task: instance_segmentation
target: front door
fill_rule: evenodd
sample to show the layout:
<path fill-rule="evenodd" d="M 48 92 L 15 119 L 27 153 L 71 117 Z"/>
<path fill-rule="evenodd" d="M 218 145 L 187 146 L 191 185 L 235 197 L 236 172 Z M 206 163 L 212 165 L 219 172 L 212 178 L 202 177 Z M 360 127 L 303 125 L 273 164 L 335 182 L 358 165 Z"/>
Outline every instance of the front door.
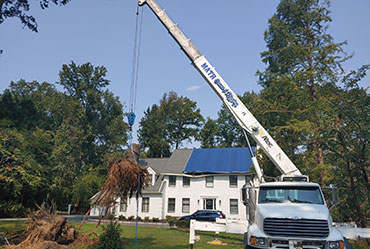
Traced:
<path fill-rule="evenodd" d="M 204 199 L 203 200 L 203 209 L 214 210 L 216 209 L 216 199 L 214 198 L 206 198 Z"/>

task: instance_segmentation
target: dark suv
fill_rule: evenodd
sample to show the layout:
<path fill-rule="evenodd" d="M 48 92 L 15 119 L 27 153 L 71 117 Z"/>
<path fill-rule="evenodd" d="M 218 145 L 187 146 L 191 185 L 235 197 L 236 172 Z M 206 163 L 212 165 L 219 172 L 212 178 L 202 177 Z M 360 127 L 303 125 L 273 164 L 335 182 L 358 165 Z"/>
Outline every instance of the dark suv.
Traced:
<path fill-rule="evenodd" d="M 216 221 L 216 218 L 225 219 L 226 217 L 221 211 L 215 210 L 199 210 L 194 213 L 190 215 L 181 217 L 180 220 L 187 220 L 194 219 L 198 221 Z"/>

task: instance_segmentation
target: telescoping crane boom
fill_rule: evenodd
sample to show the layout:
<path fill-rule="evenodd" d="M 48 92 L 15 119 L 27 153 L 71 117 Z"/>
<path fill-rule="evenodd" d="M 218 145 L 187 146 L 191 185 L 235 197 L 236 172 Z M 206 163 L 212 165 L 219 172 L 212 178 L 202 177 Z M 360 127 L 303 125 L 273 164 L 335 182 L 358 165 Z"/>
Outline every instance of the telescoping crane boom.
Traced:
<path fill-rule="evenodd" d="M 154 0 L 139 0 L 138 4 L 141 6 L 146 3 L 155 14 L 191 61 L 194 67 L 200 72 L 203 77 L 220 98 L 232 114 L 239 124 L 256 142 L 262 149 L 283 175 L 301 175 L 301 173 L 298 169 L 274 140 L 247 108 L 240 100 L 237 96 L 209 62 L 199 51 L 174 22 L 169 17 L 163 8 L 162 10 Z M 262 176 L 261 170 L 256 162 L 256 158 L 251 158 L 254 160 L 254 165 L 257 166 L 256 170 L 258 178 L 261 180 Z"/>
<path fill-rule="evenodd" d="M 244 131 L 251 136 L 273 162 L 283 175 L 279 182 L 263 182 L 262 174 L 255 156 L 252 155 L 252 160 L 256 170 L 258 181 L 254 181 L 244 185 L 242 189 L 242 200 L 246 208 L 246 217 L 248 221 L 248 229 L 244 231 L 244 240 L 245 248 L 253 249 L 284 248 L 296 248 L 311 249 L 315 248 L 336 249 L 350 249 L 349 245 L 339 230 L 333 226 L 331 216 L 320 187 L 317 183 L 307 182 L 307 177 L 302 174 L 268 133 L 251 113 L 207 60 L 169 17 L 164 10 L 159 7 L 154 0 L 139 0 L 139 5 L 147 4 L 166 28 L 210 86 L 222 100 Z M 194 240 L 189 242 L 193 244 Z"/>

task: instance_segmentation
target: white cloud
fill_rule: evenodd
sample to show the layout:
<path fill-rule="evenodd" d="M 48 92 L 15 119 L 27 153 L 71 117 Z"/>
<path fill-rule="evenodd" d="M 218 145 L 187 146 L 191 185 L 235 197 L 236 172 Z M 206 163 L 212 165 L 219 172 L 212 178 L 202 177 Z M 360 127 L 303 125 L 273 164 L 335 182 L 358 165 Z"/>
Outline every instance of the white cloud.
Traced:
<path fill-rule="evenodd" d="M 192 86 L 186 89 L 188 91 L 195 91 L 202 87 L 203 86 L 197 85 L 193 86 Z"/>

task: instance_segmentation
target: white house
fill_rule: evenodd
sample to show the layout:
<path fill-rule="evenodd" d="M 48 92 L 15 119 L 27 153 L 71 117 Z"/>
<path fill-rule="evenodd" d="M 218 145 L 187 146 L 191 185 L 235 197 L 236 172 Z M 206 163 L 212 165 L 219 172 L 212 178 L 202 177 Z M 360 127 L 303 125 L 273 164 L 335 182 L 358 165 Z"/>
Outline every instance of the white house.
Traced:
<path fill-rule="evenodd" d="M 142 190 L 142 195 L 139 199 L 138 207 L 138 215 L 142 218 L 146 217 L 164 219 L 167 215 L 172 216 L 181 216 L 188 215 L 200 209 L 214 209 L 222 211 L 227 218 L 236 219 L 246 219 L 246 211 L 245 207 L 241 202 L 241 188 L 248 180 L 250 176 L 249 169 L 252 164 L 249 152 L 247 148 L 213 148 L 211 149 L 185 149 L 175 150 L 170 158 L 160 158 L 140 159 L 140 165 L 148 167 L 151 179 L 151 184 Z M 126 203 L 118 198 L 114 214 L 118 216 L 122 215 L 126 217 L 136 216 L 137 201 L 135 197 L 128 199 Z M 91 211 L 90 215 L 94 216 L 99 214 L 99 208 L 97 207 Z"/>

